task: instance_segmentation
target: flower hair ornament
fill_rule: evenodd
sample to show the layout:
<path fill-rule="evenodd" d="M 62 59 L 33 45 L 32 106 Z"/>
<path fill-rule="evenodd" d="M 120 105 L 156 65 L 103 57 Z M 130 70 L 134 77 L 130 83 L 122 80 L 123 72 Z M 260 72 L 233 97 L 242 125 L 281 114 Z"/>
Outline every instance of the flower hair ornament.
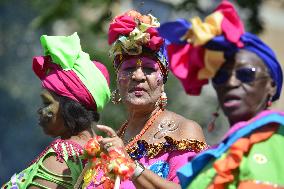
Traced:
<path fill-rule="evenodd" d="M 157 61 L 164 77 L 164 84 L 167 78 L 168 72 L 168 67 L 167 54 L 165 48 L 165 42 L 163 38 L 159 36 L 157 29 L 160 25 L 160 24 L 156 18 L 150 14 L 143 15 L 136 11 L 132 10 L 114 18 L 110 25 L 108 35 L 108 42 L 111 46 L 110 55 L 114 57 L 114 66 L 117 71 L 120 66 L 125 59 L 130 56 L 134 56 L 149 55 L 157 59 Z"/>

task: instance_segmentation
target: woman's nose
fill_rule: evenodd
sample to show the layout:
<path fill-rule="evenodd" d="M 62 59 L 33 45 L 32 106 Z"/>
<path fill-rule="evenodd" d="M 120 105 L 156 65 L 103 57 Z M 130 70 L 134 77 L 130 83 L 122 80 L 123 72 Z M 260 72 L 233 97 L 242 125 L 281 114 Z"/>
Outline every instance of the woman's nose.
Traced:
<path fill-rule="evenodd" d="M 132 75 L 132 79 L 139 80 L 145 80 L 146 78 L 145 73 L 143 71 L 142 67 L 138 67 L 133 73 Z"/>
<path fill-rule="evenodd" d="M 235 72 L 232 72 L 229 76 L 228 81 L 227 79 L 226 85 L 230 87 L 236 87 L 240 85 L 241 83 L 241 82 L 236 76 Z"/>
<path fill-rule="evenodd" d="M 40 116 L 42 113 L 42 108 L 39 108 L 37 111 L 37 112 Z"/>

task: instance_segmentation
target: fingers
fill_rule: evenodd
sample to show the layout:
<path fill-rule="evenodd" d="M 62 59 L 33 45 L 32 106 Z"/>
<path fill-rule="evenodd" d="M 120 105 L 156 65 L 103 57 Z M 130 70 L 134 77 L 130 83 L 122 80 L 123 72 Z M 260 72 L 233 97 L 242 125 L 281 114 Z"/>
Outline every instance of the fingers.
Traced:
<path fill-rule="evenodd" d="M 110 147 L 109 144 L 111 143 L 112 145 L 110 146 L 123 147 L 124 147 L 123 141 L 119 138 L 117 137 L 115 138 L 104 138 L 99 141 L 102 146 L 105 147 L 106 145 Z"/>
<path fill-rule="evenodd" d="M 122 139 L 117 136 L 115 131 L 111 128 L 107 126 L 101 125 L 97 125 L 97 128 L 102 131 L 106 133 L 110 138 L 107 137 L 105 138 L 100 139 L 99 142 L 102 148 L 107 152 L 109 152 L 114 149 L 121 149 L 125 155 L 126 156 L 128 156 L 127 152 L 125 151 L 125 147 L 123 142 Z"/>
<path fill-rule="evenodd" d="M 102 131 L 106 133 L 109 137 L 116 137 L 117 136 L 115 131 L 111 128 L 107 126 L 101 125 L 97 125 L 97 128 Z"/>

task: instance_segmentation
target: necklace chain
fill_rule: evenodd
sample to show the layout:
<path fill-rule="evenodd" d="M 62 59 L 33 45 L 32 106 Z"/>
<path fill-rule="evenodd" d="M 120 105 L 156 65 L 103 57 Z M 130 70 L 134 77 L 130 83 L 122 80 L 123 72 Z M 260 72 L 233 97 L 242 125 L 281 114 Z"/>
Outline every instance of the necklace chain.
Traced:
<path fill-rule="evenodd" d="M 163 109 L 159 109 L 155 114 L 151 116 L 144 126 L 142 130 L 141 130 L 139 134 L 138 134 L 134 137 L 128 141 L 128 143 L 125 148 L 126 148 L 126 150 L 131 148 L 138 140 L 140 140 L 143 135 L 153 124 L 156 119 L 163 111 Z M 124 137 L 126 129 L 127 129 L 129 120 L 128 122 L 128 119 L 120 128 L 117 133 L 118 136 L 122 138 Z"/>

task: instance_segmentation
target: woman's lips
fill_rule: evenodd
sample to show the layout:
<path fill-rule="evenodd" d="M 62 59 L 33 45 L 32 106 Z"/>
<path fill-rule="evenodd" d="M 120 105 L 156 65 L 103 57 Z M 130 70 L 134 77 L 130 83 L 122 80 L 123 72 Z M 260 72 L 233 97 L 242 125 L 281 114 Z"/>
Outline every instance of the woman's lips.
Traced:
<path fill-rule="evenodd" d="M 143 95 L 146 91 L 144 88 L 140 87 L 134 87 L 129 91 L 132 92 L 133 92 L 135 96 L 137 96 L 138 97 Z"/>
<path fill-rule="evenodd" d="M 38 125 L 44 128 L 44 126 L 45 128 L 47 124 L 48 124 L 50 120 L 50 118 L 44 117 L 40 117 L 38 120 Z"/>
<path fill-rule="evenodd" d="M 239 106 L 241 102 L 241 98 L 238 96 L 226 96 L 223 102 L 223 107 L 226 108 L 232 108 L 239 107 Z"/>

